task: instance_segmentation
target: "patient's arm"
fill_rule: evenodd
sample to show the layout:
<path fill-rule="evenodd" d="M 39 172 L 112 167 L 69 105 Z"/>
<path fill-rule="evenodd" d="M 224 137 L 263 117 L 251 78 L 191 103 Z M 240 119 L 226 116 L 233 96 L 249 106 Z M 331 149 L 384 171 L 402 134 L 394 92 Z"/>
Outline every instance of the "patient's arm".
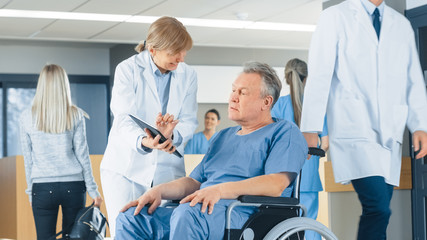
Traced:
<path fill-rule="evenodd" d="M 208 213 L 211 214 L 216 203 L 221 199 L 234 199 L 241 195 L 252 195 L 275 196 L 280 196 L 281 194 L 290 183 L 294 176 L 290 173 L 278 173 L 274 174 L 264 175 L 236 182 L 230 182 L 219 184 L 195 191 L 195 192 L 182 199 L 180 203 L 190 202 L 190 206 L 194 206 L 198 203 L 202 203 L 201 211 L 204 213 L 208 207 Z"/>
<path fill-rule="evenodd" d="M 137 206 L 134 212 L 134 215 L 137 215 L 145 205 L 150 204 L 148 211 L 151 215 L 160 204 L 162 199 L 173 200 L 177 199 L 181 199 L 189 194 L 194 192 L 199 189 L 201 184 L 197 181 L 189 177 L 184 177 L 179 179 L 172 181 L 168 183 L 161 184 L 154 187 L 146 192 L 136 200 L 130 202 L 124 206 L 121 210 L 122 213 L 131 207 Z"/>

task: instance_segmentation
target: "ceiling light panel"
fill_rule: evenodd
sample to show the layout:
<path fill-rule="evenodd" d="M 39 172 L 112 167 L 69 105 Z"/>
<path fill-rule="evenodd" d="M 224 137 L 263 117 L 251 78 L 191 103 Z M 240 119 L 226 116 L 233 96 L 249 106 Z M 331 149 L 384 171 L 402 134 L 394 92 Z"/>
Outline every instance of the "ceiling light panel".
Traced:
<path fill-rule="evenodd" d="M 0 31 L 1 35 L 6 36 L 12 37 L 13 36 L 23 37 L 27 37 L 38 31 L 45 26 L 52 22 L 52 20 L 40 19 L 32 19 L 32 21 L 28 21 L 28 19 L 16 18 L 0 18 Z M 10 27 L 12 26 L 20 26 L 18 27 Z"/>
<path fill-rule="evenodd" d="M 285 10 L 280 14 L 275 15 L 264 19 L 264 21 L 271 22 L 279 22 L 292 23 L 307 24 L 311 24 L 315 25 L 316 24 L 322 10 L 322 1 L 311 1 L 300 5 L 294 8 Z"/>
<path fill-rule="evenodd" d="M 87 2 L 87 0 L 13 0 L 6 6 L 8 10 L 9 9 L 30 10 L 55 11 L 71 11 L 85 2 Z"/>
<path fill-rule="evenodd" d="M 241 12 L 249 14 L 247 20 L 252 21 L 262 21 L 266 18 L 274 16 L 281 13 L 286 10 L 291 9 L 303 3 L 307 2 L 312 0 L 270 0 L 266 1 L 252 0 L 242 0 L 244 1 L 239 1 L 234 4 L 230 5 L 225 8 L 219 10 L 208 15 L 204 16 L 204 18 L 223 19 L 237 19 L 236 14 L 237 13 Z"/>
<path fill-rule="evenodd" d="M 234 2 L 238 2 L 239 0 L 187 0 L 174 0 L 172 1 L 166 1 L 148 10 L 141 13 L 142 15 L 159 16 L 170 16 L 190 18 L 200 18 L 210 13 L 226 7 Z"/>
<path fill-rule="evenodd" d="M 103 31 L 111 27 L 117 23 L 110 22 L 88 21 L 84 21 L 58 20 L 41 31 L 36 37 L 54 38 L 52 37 L 64 38 L 68 38 L 75 39 L 77 38 L 88 39 L 95 34 Z"/>
<path fill-rule="evenodd" d="M 153 7 L 160 3 L 166 1 L 164 0 L 119 0 L 121 1 L 115 0 L 90 0 L 85 3 L 78 8 L 73 11 L 76 12 L 98 13 L 111 14 L 115 14 L 134 15 L 144 11 Z"/>
<path fill-rule="evenodd" d="M 122 42 L 131 43 L 137 43 L 142 40 L 145 39 L 150 25 L 149 24 L 133 23 L 121 23 L 93 37 L 92 39 L 99 40 L 105 39 L 108 40 L 114 40 Z"/>

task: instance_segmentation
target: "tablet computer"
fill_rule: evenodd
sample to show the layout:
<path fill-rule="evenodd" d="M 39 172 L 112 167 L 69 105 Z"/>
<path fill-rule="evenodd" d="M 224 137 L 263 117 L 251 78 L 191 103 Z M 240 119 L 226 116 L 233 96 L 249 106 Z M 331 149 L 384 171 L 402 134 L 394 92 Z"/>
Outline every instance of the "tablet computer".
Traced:
<path fill-rule="evenodd" d="M 167 139 L 159 130 L 142 120 L 130 114 L 129 113 L 130 118 L 142 129 L 148 129 L 153 138 L 157 136 L 158 135 L 160 135 L 159 143 L 162 143 L 166 141 Z M 176 150 L 172 153 L 175 155 L 181 158 L 183 156 Z"/>

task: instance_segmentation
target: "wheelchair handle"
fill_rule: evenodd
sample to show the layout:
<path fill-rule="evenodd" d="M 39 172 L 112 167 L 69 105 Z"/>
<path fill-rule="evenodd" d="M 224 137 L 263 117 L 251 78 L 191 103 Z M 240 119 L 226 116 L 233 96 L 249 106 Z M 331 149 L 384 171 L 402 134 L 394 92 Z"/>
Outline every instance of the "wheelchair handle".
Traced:
<path fill-rule="evenodd" d="M 323 149 L 315 147 L 309 147 L 309 149 L 308 154 L 317 156 L 324 157 L 325 155 L 325 151 Z"/>

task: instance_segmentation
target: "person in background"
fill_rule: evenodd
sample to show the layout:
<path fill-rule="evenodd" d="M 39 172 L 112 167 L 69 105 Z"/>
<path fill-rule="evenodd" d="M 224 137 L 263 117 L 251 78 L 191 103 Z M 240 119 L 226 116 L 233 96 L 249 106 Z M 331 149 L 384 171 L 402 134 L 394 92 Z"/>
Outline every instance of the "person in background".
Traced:
<path fill-rule="evenodd" d="M 192 139 L 190 139 L 185 147 L 184 154 L 206 154 L 207 151 L 212 139 L 216 136 L 216 128 L 220 123 L 220 116 L 219 112 L 215 109 L 210 109 L 205 113 L 204 122 L 205 129 L 201 132 L 199 132 L 193 135 Z"/>
<path fill-rule="evenodd" d="M 223 239 L 224 233 L 227 206 L 240 195 L 284 196 L 289 197 L 292 189 L 288 187 L 293 181 L 301 169 L 306 159 L 308 150 L 307 145 L 301 133 L 295 124 L 287 121 L 272 118 L 270 111 L 280 95 L 281 83 L 274 70 L 266 64 L 255 62 L 250 62 L 245 64 L 244 70 L 233 83 L 229 100 L 228 117 L 240 125 L 222 130 L 213 140 L 211 147 L 201 162 L 192 172 L 189 177 L 184 177 L 174 181 L 156 186 L 137 199 L 127 204 L 117 219 L 117 230 L 116 240 L 139 239 Z M 231 228 L 240 228 L 249 217 L 256 210 L 251 207 L 237 207 L 231 216 Z M 162 207 L 158 207 L 162 199 L 182 199 L 179 206 L 175 209 Z"/>
<path fill-rule="evenodd" d="M 128 202 L 137 198 L 153 186 L 185 176 L 184 159 L 171 154 L 176 150 L 183 154 L 184 145 L 191 137 L 197 126 L 197 79 L 196 72 L 183 62 L 187 53 L 192 47 L 192 39 L 183 24 L 174 18 L 165 16 L 152 23 L 148 30 L 147 38 L 135 48 L 138 53 L 120 63 L 116 68 L 112 92 L 111 109 L 114 116 L 113 124 L 109 135 L 107 147 L 101 165 L 101 178 L 112 238 L 115 234 L 115 220 L 121 208 Z M 158 128 L 167 139 L 164 143 L 159 143 L 159 137 L 153 138 L 148 131 L 144 132 L 129 116 L 129 113 Z"/>
<path fill-rule="evenodd" d="M 288 61 L 285 67 L 285 78 L 286 82 L 290 87 L 290 94 L 279 98 L 272 110 L 272 116 L 278 118 L 288 120 L 300 126 L 303 94 L 305 83 L 307 76 L 307 64 L 301 60 L 296 58 Z M 300 201 L 307 209 L 307 217 L 316 220 L 319 206 L 318 192 L 323 190 L 318 170 L 319 168 L 319 156 L 312 156 L 310 160 L 306 161 L 302 169 L 301 175 L 300 192 Z M 326 122 L 325 120 L 322 132 L 319 136 L 320 140 L 320 148 L 326 152 L 329 147 L 329 142 Z M 317 233 L 313 231 L 305 231 L 305 239 L 310 240 L 320 240 L 321 236 Z"/>
<path fill-rule="evenodd" d="M 64 69 L 56 64 L 45 65 L 40 74 L 32 107 L 23 112 L 20 119 L 20 137 L 22 150 L 24 158 L 27 187 L 26 191 L 32 207 L 36 229 L 37 239 L 42 240 L 55 238 L 59 205 L 61 206 L 63 218 L 62 222 L 63 236 L 69 233 L 79 210 L 85 206 L 86 200 L 86 190 L 94 200 L 95 206 L 100 207 L 102 199 L 97 189 L 97 185 L 94 180 L 86 137 L 85 121 L 84 117 L 89 117 L 84 111 L 72 104 L 68 77 Z"/>
<path fill-rule="evenodd" d="M 422 73 L 416 47 L 413 30 L 409 21 L 403 16 L 388 6 L 381 0 L 349 0 L 328 8 L 322 12 L 312 39 L 309 53 L 308 70 L 309 74 L 305 88 L 302 112 L 301 129 L 310 147 L 317 146 L 318 135 L 323 129 L 325 112 L 327 116 L 330 141 L 329 154 L 332 162 L 335 181 L 339 183 L 352 183 L 362 206 L 357 239 L 362 240 L 386 240 L 386 232 L 391 214 L 390 203 L 393 193 L 393 187 L 399 185 L 402 156 L 402 141 L 406 125 L 412 134 L 414 151 L 418 151 L 415 158 L 423 158 L 427 153 L 427 106 L 426 87 Z"/>

